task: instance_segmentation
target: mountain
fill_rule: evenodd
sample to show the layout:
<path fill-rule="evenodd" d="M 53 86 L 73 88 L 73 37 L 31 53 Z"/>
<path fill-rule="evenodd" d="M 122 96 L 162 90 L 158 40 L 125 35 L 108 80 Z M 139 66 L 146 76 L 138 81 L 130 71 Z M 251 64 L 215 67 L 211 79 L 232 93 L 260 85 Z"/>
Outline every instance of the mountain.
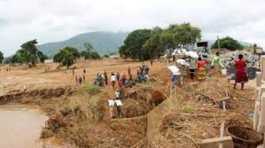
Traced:
<path fill-rule="evenodd" d="M 118 50 L 118 49 L 123 43 L 128 34 L 128 33 L 121 32 L 117 33 L 109 32 L 88 32 L 90 33 L 86 33 L 80 34 L 69 39 L 64 41 L 58 42 L 48 43 L 40 45 L 38 47 L 43 53 L 50 57 L 54 56 L 59 50 L 67 46 L 74 47 L 80 50 L 84 50 L 84 43 L 88 42 L 92 45 L 97 52 L 102 55 L 111 53 L 119 51 Z"/>

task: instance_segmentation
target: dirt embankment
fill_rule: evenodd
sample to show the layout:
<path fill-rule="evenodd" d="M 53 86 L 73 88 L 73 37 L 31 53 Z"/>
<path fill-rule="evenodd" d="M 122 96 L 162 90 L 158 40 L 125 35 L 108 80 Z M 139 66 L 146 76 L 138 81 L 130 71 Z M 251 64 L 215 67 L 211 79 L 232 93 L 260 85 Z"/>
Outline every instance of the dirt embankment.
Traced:
<path fill-rule="evenodd" d="M 165 65 L 161 64 L 156 64 L 151 70 L 151 81 L 146 83 L 136 85 L 135 87 L 128 89 L 121 110 L 122 113 L 120 117 L 110 118 L 110 112 L 108 104 L 108 99 L 114 97 L 114 90 L 110 87 L 99 88 L 85 84 L 80 88 L 76 90 L 69 87 L 61 87 L 50 89 L 38 89 L 30 91 L 14 91 L 0 97 L 0 104 L 12 102 L 20 103 L 35 104 L 39 105 L 50 117 L 42 133 L 42 138 L 47 138 L 52 137 L 56 139 L 61 139 L 82 148 L 93 147 L 99 147 L 108 148 L 117 147 L 121 148 L 134 147 L 169 147 L 194 147 L 194 143 L 201 139 L 215 137 L 219 135 L 219 128 L 222 121 L 226 121 L 226 125 L 236 124 L 237 125 L 250 126 L 249 115 L 253 110 L 253 102 L 254 91 L 248 88 L 244 91 L 237 90 L 233 90 L 231 85 L 225 78 L 219 77 L 213 77 L 203 82 L 195 82 L 185 78 L 185 85 L 176 89 L 176 95 L 169 98 L 170 74 L 167 70 Z M 92 71 L 87 74 L 87 81 L 91 82 L 97 72 L 101 72 L 105 70 L 109 73 L 115 70 L 125 73 L 129 65 L 136 68 L 138 63 L 118 63 L 105 61 L 106 63 L 98 61 L 101 66 L 91 64 Z M 219 104 L 215 102 L 229 95 L 230 99 L 227 103 L 229 107 L 226 112 L 222 111 Z M 72 80 L 72 73 L 60 73 L 55 72 L 47 74 L 52 78 L 59 78 L 65 75 L 65 80 Z M 81 67 L 78 71 L 82 71 Z"/>
<path fill-rule="evenodd" d="M 69 86 L 67 87 L 49 88 L 44 89 L 28 90 L 17 90 L 9 92 L 7 94 L 0 96 L 0 104 L 5 104 L 15 102 L 19 102 L 21 99 L 26 98 L 34 98 L 45 99 L 53 97 L 59 97 L 63 95 L 70 95 L 74 92 L 74 88 Z"/>
<path fill-rule="evenodd" d="M 255 92 L 254 89 L 248 88 L 243 91 L 233 89 L 231 84 L 223 77 L 212 77 L 206 81 L 186 84 L 186 85 L 177 89 L 177 95 L 168 99 L 148 114 L 148 130 L 147 134 L 149 146 L 153 148 L 158 147 L 187 147 L 191 148 L 196 147 L 197 143 L 204 139 L 218 137 L 219 135 L 221 123 L 225 121 L 225 127 L 232 125 L 247 127 L 252 127 L 251 114 L 253 110 Z M 227 97 L 229 98 L 226 103 L 228 107 L 226 111 L 223 111 L 218 102 Z"/>

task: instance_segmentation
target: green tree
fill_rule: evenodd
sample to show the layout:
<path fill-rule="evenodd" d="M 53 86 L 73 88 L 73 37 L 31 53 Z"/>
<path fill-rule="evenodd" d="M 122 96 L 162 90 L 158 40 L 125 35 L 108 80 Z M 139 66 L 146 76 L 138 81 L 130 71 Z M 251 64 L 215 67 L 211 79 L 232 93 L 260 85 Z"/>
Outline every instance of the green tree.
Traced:
<path fill-rule="evenodd" d="M 2 52 L 0 50 L 0 64 L 3 62 L 4 58 L 4 56 Z"/>
<path fill-rule="evenodd" d="M 147 29 L 140 29 L 132 32 L 128 35 L 124 42 L 124 44 L 119 50 L 119 52 L 121 56 L 126 58 L 129 57 L 133 59 L 137 59 L 144 60 L 146 55 L 144 50 L 143 46 L 147 40 L 151 37 L 151 30 Z"/>
<path fill-rule="evenodd" d="M 84 44 L 85 50 L 86 51 L 82 51 L 80 55 L 86 59 L 100 59 L 101 58 L 99 54 L 95 51 L 94 52 L 94 47 L 89 43 L 88 42 Z"/>
<path fill-rule="evenodd" d="M 177 24 L 173 25 L 170 25 L 168 29 L 165 30 L 165 32 L 169 35 L 166 35 L 166 42 L 167 40 L 169 41 L 169 45 L 175 47 L 173 48 L 180 47 L 184 47 L 188 45 L 194 45 L 197 41 L 201 39 L 201 31 L 199 28 L 191 26 L 191 24 L 189 23 L 186 23 L 182 24 L 179 25 Z"/>
<path fill-rule="evenodd" d="M 102 57 L 107 58 L 111 57 L 107 54 L 106 54 Z"/>
<path fill-rule="evenodd" d="M 84 43 L 85 50 L 88 52 L 90 52 L 94 50 L 94 48 L 90 43 L 86 42 L 87 43 Z"/>
<path fill-rule="evenodd" d="M 93 59 L 101 59 L 101 57 L 98 53 L 94 51 L 95 52 L 91 52 L 90 54 L 90 58 Z"/>
<path fill-rule="evenodd" d="M 11 57 L 11 63 L 20 63 L 20 64 L 24 63 L 29 64 L 31 61 L 31 56 L 29 52 L 23 49 L 21 49 L 17 51 L 14 56 Z"/>
<path fill-rule="evenodd" d="M 231 50 L 238 50 L 236 49 L 240 50 L 244 48 L 238 41 L 230 37 L 225 37 L 221 39 L 219 39 L 219 43 L 218 43 L 218 41 L 217 39 L 214 44 L 213 43 L 212 48 L 219 48 L 218 45 L 219 44 L 221 45 L 220 46 L 220 48 L 224 48 Z"/>
<path fill-rule="evenodd" d="M 151 37 L 147 40 L 143 46 L 143 48 L 145 51 L 146 52 L 145 57 L 147 59 L 153 58 L 157 58 L 162 55 L 164 51 L 162 47 L 160 46 L 162 45 L 161 42 L 161 34 L 163 30 L 161 28 L 157 27 L 156 27 L 152 30 L 151 35 Z"/>
<path fill-rule="evenodd" d="M 44 62 L 44 60 L 48 58 L 47 56 L 42 53 L 42 52 L 38 50 L 36 44 L 38 43 L 37 40 L 30 40 L 32 41 L 25 42 L 25 43 L 21 45 L 21 49 L 18 50 L 15 54 L 15 55 L 10 58 L 10 62 L 15 63 L 25 63 L 29 65 L 31 68 L 31 66 L 35 66 L 38 61 L 43 62 Z"/>
<path fill-rule="evenodd" d="M 163 55 L 167 48 L 168 49 L 173 49 L 177 47 L 185 47 L 190 45 L 194 45 L 201 37 L 201 31 L 199 28 L 191 26 L 189 23 L 186 23 L 178 25 L 180 24 L 171 25 L 167 28 L 163 30 L 162 28 L 156 27 L 154 29 L 150 30 L 146 29 L 142 29 L 136 30 L 129 34 L 125 41 L 124 40 L 124 45 L 120 47 L 119 52 L 121 56 L 126 58 L 129 57 L 135 59 L 145 60 L 148 59 L 153 58 L 157 58 L 162 55 Z"/>
<path fill-rule="evenodd" d="M 54 61 L 62 64 L 62 65 L 67 67 L 68 70 L 70 66 L 74 64 L 77 58 L 80 57 L 80 54 L 77 49 L 70 47 L 66 47 L 62 49 L 61 49 L 59 53 L 57 53 L 54 57 Z"/>
<path fill-rule="evenodd" d="M 30 61 L 29 63 L 33 66 L 35 66 L 37 62 L 38 58 L 38 50 L 36 44 L 38 43 L 37 40 L 32 40 L 30 41 L 29 41 L 21 45 L 22 50 L 24 50 L 28 52 L 30 56 Z"/>
<path fill-rule="evenodd" d="M 37 54 L 38 57 L 41 63 L 42 63 L 47 59 L 49 58 L 44 54 L 42 53 L 44 52 L 38 51 Z"/>

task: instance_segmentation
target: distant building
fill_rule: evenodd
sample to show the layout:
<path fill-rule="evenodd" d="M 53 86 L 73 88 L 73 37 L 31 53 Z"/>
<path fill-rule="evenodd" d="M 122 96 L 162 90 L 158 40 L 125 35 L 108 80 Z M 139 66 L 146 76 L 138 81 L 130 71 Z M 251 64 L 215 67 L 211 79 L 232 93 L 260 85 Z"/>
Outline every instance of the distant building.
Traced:
<path fill-rule="evenodd" d="M 54 63 L 53 59 L 48 59 L 43 62 L 46 64 L 50 64 Z"/>
<path fill-rule="evenodd" d="M 118 59 L 120 57 L 117 53 L 116 55 L 110 55 L 109 58 L 114 59 Z"/>

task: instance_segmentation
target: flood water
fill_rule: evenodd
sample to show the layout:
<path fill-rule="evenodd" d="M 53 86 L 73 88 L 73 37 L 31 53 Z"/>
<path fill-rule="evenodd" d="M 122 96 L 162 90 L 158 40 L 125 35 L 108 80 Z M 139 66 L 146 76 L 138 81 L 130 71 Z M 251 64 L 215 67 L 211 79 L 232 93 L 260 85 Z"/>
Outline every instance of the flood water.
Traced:
<path fill-rule="evenodd" d="M 49 118 L 43 114 L 36 109 L 32 109 L 25 106 L 3 105 L 5 106 L 0 106 L 0 148 L 42 148 L 42 146 L 40 140 L 39 141 L 42 128 L 45 124 L 45 121 Z"/>

